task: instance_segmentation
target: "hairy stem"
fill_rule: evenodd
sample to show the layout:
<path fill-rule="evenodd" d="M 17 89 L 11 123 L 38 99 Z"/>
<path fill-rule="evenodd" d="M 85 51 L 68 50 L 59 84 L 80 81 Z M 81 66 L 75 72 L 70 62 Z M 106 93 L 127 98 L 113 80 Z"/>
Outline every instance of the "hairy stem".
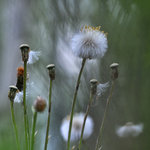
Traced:
<path fill-rule="evenodd" d="M 14 111 L 13 102 L 11 100 L 11 112 L 12 120 L 14 128 L 16 139 L 17 145 L 17 149 L 20 150 L 20 146 L 18 136 L 18 132 L 15 119 Z"/>
<path fill-rule="evenodd" d="M 49 102 L 48 113 L 47 126 L 46 132 L 45 143 L 44 150 L 47 150 L 48 141 L 48 137 L 50 124 L 50 120 L 51 108 L 51 103 L 52 89 L 52 81 L 50 78 L 50 82 L 49 95 Z"/>
<path fill-rule="evenodd" d="M 35 110 L 33 117 L 32 131 L 31 142 L 31 150 L 34 150 L 34 144 L 35 130 L 37 117 L 37 112 Z"/>
<path fill-rule="evenodd" d="M 104 124 L 106 117 L 106 113 L 107 115 L 108 108 L 112 95 L 114 87 L 114 81 L 112 81 L 112 83 L 109 96 L 108 96 L 105 109 L 104 112 L 103 118 L 100 128 L 99 135 L 97 139 L 96 145 L 96 149 L 94 150 L 99 150 L 102 145 L 101 146 L 102 138 Z"/>
<path fill-rule="evenodd" d="M 70 122 L 69 127 L 68 137 L 67 150 L 71 149 L 70 148 L 70 140 L 71 136 L 72 124 L 73 117 L 75 105 L 78 91 L 80 82 L 80 80 L 83 70 L 86 60 L 85 57 L 82 61 L 82 64 L 78 77 L 75 90 L 73 100 L 71 112 Z"/>

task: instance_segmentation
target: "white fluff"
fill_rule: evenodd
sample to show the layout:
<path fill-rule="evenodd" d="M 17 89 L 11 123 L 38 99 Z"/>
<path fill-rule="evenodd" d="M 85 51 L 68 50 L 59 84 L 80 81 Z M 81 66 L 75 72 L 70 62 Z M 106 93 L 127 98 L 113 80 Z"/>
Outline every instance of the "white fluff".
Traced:
<path fill-rule="evenodd" d="M 106 91 L 109 86 L 109 82 L 107 82 L 103 84 L 98 84 L 97 87 L 97 95 L 100 96 Z"/>
<path fill-rule="evenodd" d="M 71 44 L 72 49 L 75 55 L 82 58 L 86 58 L 93 59 L 99 57 L 103 57 L 104 55 L 107 50 L 108 45 L 107 44 L 107 38 L 105 34 L 101 31 L 96 28 L 91 27 L 87 27 L 85 26 L 81 31 L 73 36 Z"/>
<path fill-rule="evenodd" d="M 23 91 L 19 92 L 18 92 L 15 97 L 14 101 L 15 103 L 19 103 L 23 101 Z"/>
<path fill-rule="evenodd" d="M 39 60 L 39 57 L 41 52 L 37 51 L 30 51 L 29 54 L 29 58 L 27 63 L 30 64 L 32 64 Z"/>
<path fill-rule="evenodd" d="M 74 115 L 72 125 L 71 139 L 69 140 L 74 141 L 81 139 L 80 138 L 81 132 L 84 119 L 85 114 L 83 113 L 78 113 Z M 63 137 L 66 142 L 68 139 L 68 133 L 69 129 L 70 117 L 68 116 L 64 118 L 61 125 L 60 130 Z M 83 139 L 87 139 L 92 133 L 93 132 L 93 128 L 94 124 L 92 118 L 88 116 L 86 121 L 85 126 L 83 137 Z"/>
<path fill-rule="evenodd" d="M 118 127 L 116 131 L 116 134 L 120 137 L 126 137 L 131 136 L 135 137 L 139 135 L 141 132 L 142 134 L 143 128 L 143 124 L 142 123 L 140 124 L 135 125 L 131 122 L 126 123 L 124 126 L 122 126 Z"/>

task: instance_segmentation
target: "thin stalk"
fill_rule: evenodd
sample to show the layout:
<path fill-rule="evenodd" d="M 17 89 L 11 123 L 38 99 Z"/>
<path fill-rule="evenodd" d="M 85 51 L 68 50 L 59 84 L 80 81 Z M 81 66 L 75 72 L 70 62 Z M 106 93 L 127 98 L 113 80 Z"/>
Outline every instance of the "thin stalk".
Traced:
<path fill-rule="evenodd" d="M 18 132 L 15 120 L 14 110 L 13 103 L 11 100 L 11 112 L 12 120 L 13 124 L 16 137 L 17 147 L 18 150 L 20 150 L 20 148 L 18 136 Z"/>
<path fill-rule="evenodd" d="M 44 150 L 47 150 L 48 139 L 49 129 L 50 125 L 50 121 L 51 107 L 51 103 L 52 89 L 52 81 L 50 78 L 50 82 L 49 95 L 49 102 L 48 113 L 47 126 L 46 132 L 45 143 Z"/>
<path fill-rule="evenodd" d="M 72 123 L 74 111 L 76 100 L 77 95 L 80 82 L 80 80 L 83 70 L 86 60 L 85 57 L 82 61 L 82 64 L 78 77 L 75 90 L 73 100 L 71 112 L 70 122 L 69 127 L 68 137 L 67 150 L 71 149 L 70 148 L 70 139 L 71 137 Z"/>
<path fill-rule="evenodd" d="M 23 89 L 23 99 L 24 113 L 24 121 L 25 131 L 25 135 L 26 149 L 27 150 L 29 149 L 29 140 L 30 142 L 29 128 L 27 116 L 26 103 L 26 84 L 27 70 L 27 63 L 28 62 L 24 61 L 24 74 Z"/>
<path fill-rule="evenodd" d="M 106 113 L 107 115 L 108 108 L 112 95 L 114 87 L 114 81 L 112 81 L 112 83 L 109 96 L 108 96 L 105 109 L 102 122 L 100 128 L 99 135 L 97 139 L 96 148 L 96 150 L 99 150 L 100 146 L 101 148 L 102 137 L 104 124 L 106 117 Z"/>
<path fill-rule="evenodd" d="M 85 114 L 83 123 L 81 133 L 79 144 L 79 146 L 78 150 L 82 149 L 81 148 L 82 142 L 84 131 L 86 120 L 89 113 L 90 108 L 93 100 L 93 95 L 90 91 L 90 98 L 89 103 L 87 107 L 86 113 Z"/>
<path fill-rule="evenodd" d="M 31 150 L 34 150 L 34 144 L 35 130 L 37 117 L 37 112 L 35 111 L 33 115 L 33 122 L 32 127 L 32 131 L 31 144 Z"/>

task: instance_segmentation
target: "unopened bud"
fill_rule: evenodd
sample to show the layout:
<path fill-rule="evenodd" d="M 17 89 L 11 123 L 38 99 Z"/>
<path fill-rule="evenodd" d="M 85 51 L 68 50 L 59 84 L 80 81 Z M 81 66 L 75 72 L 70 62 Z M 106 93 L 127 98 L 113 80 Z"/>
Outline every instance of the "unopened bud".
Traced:
<path fill-rule="evenodd" d="M 42 98 L 39 96 L 38 96 L 34 103 L 34 108 L 36 112 L 43 112 L 45 110 L 46 106 L 46 101 Z"/>
<path fill-rule="evenodd" d="M 91 93 L 94 95 L 96 95 L 97 91 L 97 87 L 98 81 L 96 79 L 92 79 L 90 80 L 91 86 Z"/>
<path fill-rule="evenodd" d="M 27 62 L 28 61 L 30 48 L 28 44 L 22 44 L 21 46 L 20 44 L 20 48 L 22 55 L 22 61 Z"/>
<path fill-rule="evenodd" d="M 118 78 L 118 73 L 119 75 L 118 70 L 119 63 L 118 65 L 118 63 L 114 63 L 110 65 L 111 71 L 112 69 L 111 75 L 111 79 L 114 80 Z"/>
<path fill-rule="evenodd" d="M 10 88 L 8 89 L 10 89 L 8 95 L 8 96 L 11 102 L 12 101 L 13 102 L 15 98 L 18 88 L 16 86 L 12 85 L 8 87 Z"/>
<path fill-rule="evenodd" d="M 55 65 L 53 64 L 49 64 L 49 66 L 48 64 L 46 68 L 49 70 L 49 75 L 52 81 L 53 80 L 55 79 Z"/>

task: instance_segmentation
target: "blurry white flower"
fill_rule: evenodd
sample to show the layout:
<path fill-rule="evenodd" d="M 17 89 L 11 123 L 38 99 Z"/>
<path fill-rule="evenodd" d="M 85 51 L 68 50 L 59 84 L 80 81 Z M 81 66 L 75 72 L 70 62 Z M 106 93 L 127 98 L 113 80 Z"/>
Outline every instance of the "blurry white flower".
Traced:
<path fill-rule="evenodd" d="M 107 43 L 107 38 L 105 33 L 101 31 L 100 32 L 100 27 L 94 27 L 86 26 L 82 28 L 81 31 L 73 36 L 71 44 L 72 49 L 75 55 L 82 58 L 86 58 L 93 59 L 99 57 L 103 57 L 106 51 L 108 46 Z"/>
<path fill-rule="evenodd" d="M 71 141 L 75 141 L 79 139 L 80 139 L 81 132 L 84 119 L 85 114 L 83 113 L 76 113 L 73 118 L 72 127 L 71 137 Z M 65 141 L 69 140 L 68 139 L 69 124 L 70 122 L 70 116 L 68 116 L 64 118 L 60 129 L 61 131 L 61 133 Z M 86 139 L 92 134 L 93 130 L 93 126 L 94 124 L 92 118 L 88 116 L 85 124 L 84 134 L 83 135 L 83 139 Z"/>
<path fill-rule="evenodd" d="M 116 133 L 119 137 L 123 137 L 134 136 L 132 137 L 138 136 L 141 132 L 142 134 L 143 128 L 143 124 L 142 123 L 140 124 L 135 125 L 131 122 L 126 123 L 124 126 L 122 126 L 118 127 L 116 131 Z"/>
<path fill-rule="evenodd" d="M 23 101 L 23 90 L 22 92 L 18 92 L 15 97 L 14 101 L 15 103 L 19 103 Z"/>
<path fill-rule="evenodd" d="M 107 83 L 101 84 L 101 83 L 97 85 L 97 95 L 100 96 L 106 91 L 109 86 L 109 82 L 105 82 Z"/>
<path fill-rule="evenodd" d="M 39 60 L 39 57 L 41 52 L 37 51 L 30 51 L 29 54 L 29 58 L 27 63 L 30 64 L 32 64 Z"/>

